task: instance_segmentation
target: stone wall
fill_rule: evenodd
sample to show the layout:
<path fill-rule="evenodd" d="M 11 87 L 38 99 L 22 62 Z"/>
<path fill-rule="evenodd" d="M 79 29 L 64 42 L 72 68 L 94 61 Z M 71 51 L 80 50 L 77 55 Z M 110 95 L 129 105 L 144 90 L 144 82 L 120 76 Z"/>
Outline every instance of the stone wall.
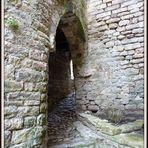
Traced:
<path fill-rule="evenodd" d="M 143 118 L 144 88 L 144 0 L 88 0 L 87 7 L 87 14 L 88 36 L 88 55 L 85 60 L 86 62 L 85 69 L 81 69 L 82 73 L 86 73 L 91 76 L 84 82 L 80 84 L 81 86 L 78 92 L 80 98 L 80 102 L 82 105 L 84 110 L 89 110 L 101 116 L 106 116 L 107 119 L 109 116 L 108 112 L 111 111 L 115 112 L 116 115 L 120 114 L 121 118 L 125 120 L 133 120 L 137 118 Z"/>
<path fill-rule="evenodd" d="M 46 141 L 45 137 L 46 133 L 47 121 L 48 92 L 47 85 L 48 87 L 48 61 L 50 52 L 56 51 L 54 43 L 56 32 L 57 27 L 61 18 L 69 9 L 75 12 L 80 19 L 84 29 L 85 25 L 84 16 L 80 16 L 81 12 L 83 12 L 84 7 L 82 1 L 77 1 L 73 4 L 70 5 L 69 2 L 64 1 L 64 3 L 59 2 L 55 0 L 25 0 L 12 1 L 6 0 L 5 3 L 5 52 L 4 56 L 5 60 L 5 73 L 4 71 L 5 78 L 5 82 L 4 86 L 5 90 L 4 106 L 5 122 L 4 120 L 5 128 L 5 147 L 17 148 L 21 148 L 32 147 L 36 148 L 41 146 L 46 147 Z"/>
<path fill-rule="evenodd" d="M 79 27 L 72 30 L 70 24 L 65 29 L 61 27 L 68 40 L 72 54 L 72 58 L 74 61 L 74 69 L 76 93 L 77 105 L 77 110 L 88 110 L 97 113 L 106 117 L 109 109 L 115 108 L 125 116 L 131 119 L 139 118 L 143 117 L 144 89 L 144 77 L 144 29 L 143 22 L 144 18 L 143 9 L 143 1 L 139 0 L 87 0 L 87 6 L 84 0 L 63 1 L 55 0 L 23 0 L 13 1 L 5 0 L 5 7 L 5 64 L 4 68 L 5 84 L 4 112 L 5 116 L 5 147 L 18 148 L 25 147 L 32 147 L 37 148 L 42 146 L 45 147 L 46 139 L 47 116 L 48 96 L 48 74 L 49 76 L 48 62 L 51 52 L 56 52 L 55 43 L 56 30 L 63 15 L 72 10 L 73 13 L 77 16 L 80 21 L 81 27 L 81 31 L 75 32 Z"/>

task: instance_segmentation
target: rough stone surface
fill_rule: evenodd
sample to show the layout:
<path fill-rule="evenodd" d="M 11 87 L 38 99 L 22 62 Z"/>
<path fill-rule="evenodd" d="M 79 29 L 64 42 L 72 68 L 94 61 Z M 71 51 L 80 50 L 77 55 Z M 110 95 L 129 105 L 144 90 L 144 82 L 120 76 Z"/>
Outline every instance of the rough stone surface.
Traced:
<path fill-rule="evenodd" d="M 113 115 L 121 118 L 127 121 L 132 120 L 143 119 L 144 101 L 144 5 L 144 1 L 138 0 L 86 0 L 68 0 L 64 1 L 60 0 L 36 0 L 30 1 L 10 0 L 5 2 L 5 20 L 4 43 L 5 49 L 4 60 L 4 74 L 5 78 L 4 89 L 5 93 L 4 97 L 5 135 L 5 146 L 14 148 L 39 147 L 46 147 L 47 132 L 44 132 L 47 127 L 47 113 L 50 113 L 50 109 L 58 102 L 68 95 L 69 91 L 75 88 L 76 94 L 76 112 L 83 111 L 92 113 L 96 113 L 100 116 L 107 119 Z M 137 139 L 130 134 L 117 135 L 121 145 L 127 143 L 128 145 L 141 146 L 142 139 L 139 135 L 140 142 L 136 142 Z M 69 48 L 61 52 L 57 49 L 58 45 L 57 37 L 58 35 L 57 28 L 62 30 L 66 37 Z M 85 142 L 88 148 L 100 145 L 100 147 L 118 147 L 118 144 L 109 145 L 108 141 L 105 145 L 99 141 L 89 142 L 93 139 L 85 140 L 81 143 L 81 137 L 77 146 L 86 147 Z M 69 61 L 73 59 L 74 85 L 72 89 L 73 82 L 70 78 Z M 65 55 L 54 59 L 53 66 L 49 66 L 49 62 L 52 58 L 52 54 L 58 52 Z M 74 127 L 79 130 L 82 126 L 78 127 L 78 122 L 76 122 Z M 50 71 L 53 77 L 49 77 Z M 67 146 L 61 145 L 62 148 Z M 54 66 L 55 71 L 52 71 Z"/>

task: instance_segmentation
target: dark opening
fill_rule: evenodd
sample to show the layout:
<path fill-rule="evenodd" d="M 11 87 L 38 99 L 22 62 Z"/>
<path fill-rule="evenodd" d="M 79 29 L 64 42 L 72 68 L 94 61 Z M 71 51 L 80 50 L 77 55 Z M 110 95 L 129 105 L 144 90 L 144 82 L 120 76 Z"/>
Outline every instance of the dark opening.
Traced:
<path fill-rule="evenodd" d="M 69 134 L 76 134 L 71 126 L 74 121 L 76 120 L 75 105 L 75 99 L 74 82 L 73 78 L 72 61 L 69 45 L 64 33 L 60 27 L 57 28 L 56 37 L 56 52 L 51 53 L 49 57 L 49 83 L 48 100 L 49 104 L 48 117 L 48 136 L 49 140 L 48 146 L 51 145 L 57 144 L 61 138 L 70 138 Z M 71 129 L 70 131 L 66 132 L 70 127 Z"/>
<path fill-rule="evenodd" d="M 60 52 L 60 51 L 64 52 L 62 51 L 69 51 L 69 46 L 66 38 L 62 30 L 58 27 L 56 33 L 56 50 Z"/>

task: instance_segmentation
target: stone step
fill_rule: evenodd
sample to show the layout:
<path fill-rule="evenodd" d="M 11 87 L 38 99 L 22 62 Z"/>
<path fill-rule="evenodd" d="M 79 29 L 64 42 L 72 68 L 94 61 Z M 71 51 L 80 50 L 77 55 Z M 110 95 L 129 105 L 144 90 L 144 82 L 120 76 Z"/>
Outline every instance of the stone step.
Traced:
<path fill-rule="evenodd" d="M 80 113 L 79 116 L 80 121 L 85 125 L 87 126 L 98 135 L 103 138 L 106 139 L 107 139 L 112 142 L 115 142 L 121 145 L 127 146 L 134 148 L 143 148 L 143 143 L 144 139 L 143 138 L 143 134 L 139 134 L 133 131 L 143 128 L 143 120 L 136 120 L 135 122 L 131 122 L 126 124 L 118 125 L 114 125 L 110 123 L 106 120 L 103 120 L 98 117 L 93 116 L 93 115 L 82 113 Z"/>
<path fill-rule="evenodd" d="M 79 118 L 80 118 L 82 122 L 86 121 L 94 126 L 100 131 L 103 133 L 105 133 L 105 134 L 113 136 L 116 135 L 123 133 L 127 133 L 132 132 L 138 130 L 139 130 L 143 127 L 144 123 L 144 121 L 139 119 L 140 120 L 133 121 L 135 122 L 131 122 L 124 124 L 120 125 L 116 125 L 108 122 L 108 120 L 106 120 L 100 119 L 100 118 L 89 114 L 81 113 L 79 114 Z"/>

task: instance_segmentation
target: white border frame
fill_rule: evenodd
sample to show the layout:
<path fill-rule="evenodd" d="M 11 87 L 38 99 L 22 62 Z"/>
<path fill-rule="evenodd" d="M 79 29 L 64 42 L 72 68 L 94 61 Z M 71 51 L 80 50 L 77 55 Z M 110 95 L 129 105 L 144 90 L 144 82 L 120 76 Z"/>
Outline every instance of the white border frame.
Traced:
<path fill-rule="evenodd" d="M 144 0 L 144 148 L 147 148 L 147 0 Z"/>
<path fill-rule="evenodd" d="M 4 0 L 1 0 L 1 147 L 4 148 Z"/>

